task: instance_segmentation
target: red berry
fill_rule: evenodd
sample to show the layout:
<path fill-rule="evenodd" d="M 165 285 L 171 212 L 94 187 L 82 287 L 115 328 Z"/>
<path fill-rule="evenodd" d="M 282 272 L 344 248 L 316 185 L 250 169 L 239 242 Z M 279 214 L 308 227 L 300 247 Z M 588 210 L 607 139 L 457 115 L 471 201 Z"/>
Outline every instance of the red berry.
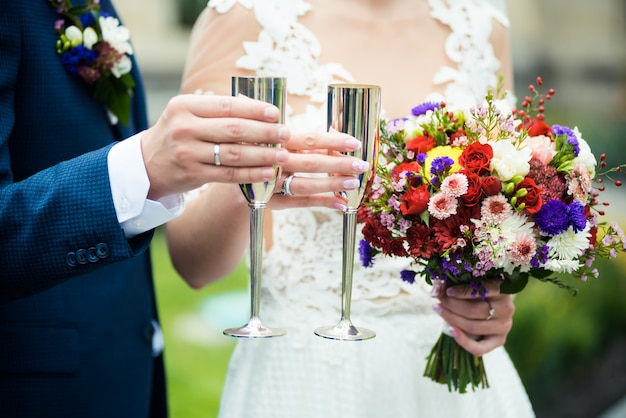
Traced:
<path fill-rule="evenodd" d="M 538 85 L 541 86 L 543 83 L 543 81 L 541 77 L 537 77 L 537 79 L 536 80 Z"/>
<path fill-rule="evenodd" d="M 619 187 L 620 186 L 622 185 L 622 181 L 618 180 L 616 180 L 615 183 L 615 185 Z"/>
<path fill-rule="evenodd" d="M 551 95 L 547 94 L 545 97 L 546 100 L 549 100 L 553 97 Z"/>
<path fill-rule="evenodd" d="M 522 118 L 524 118 L 526 114 L 527 113 L 523 110 L 519 111 L 519 116 Z"/>
<path fill-rule="evenodd" d="M 597 189 L 600 191 L 604 191 L 605 190 L 605 186 L 602 186 Z"/>
<path fill-rule="evenodd" d="M 545 100 L 543 99 L 541 99 L 538 101 L 539 105 L 543 105 L 545 102 Z"/>
<path fill-rule="evenodd" d="M 549 88 L 548 94 L 552 96 L 555 94 L 555 90 L 551 88 L 550 90 Z"/>
<path fill-rule="evenodd" d="M 617 172 L 621 172 L 621 166 L 619 166 L 615 168 L 616 173 Z"/>
<path fill-rule="evenodd" d="M 603 180 L 601 176 L 600 178 L 596 180 L 596 183 L 604 183 L 604 178 Z"/>
<path fill-rule="evenodd" d="M 607 165 L 608 164 L 604 161 L 603 160 L 600 164 L 601 168 L 605 168 Z"/>
<path fill-rule="evenodd" d="M 602 206 L 609 206 L 609 202 L 605 201 L 601 203 L 604 205 Z"/>
<path fill-rule="evenodd" d="M 545 120 L 545 114 L 538 114 L 536 118 L 538 119 L 536 120 L 543 121 Z"/>
<path fill-rule="evenodd" d="M 600 155 L 600 159 L 601 161 L 606 159 L 606 155 L 607 154 L 603 153 Z"/>
<path fill-rule="evenodd" d="M 542 113 L 545 111 L 545 107 L 543 106 L 539 106 L 538 109 L 539 112 Z"/>
<path fill-rule="evenodd" d="M 599 209 L 598 214 L 602 216 L 605 215 L 605 211 L 601 210 L 600 211 Z"/>

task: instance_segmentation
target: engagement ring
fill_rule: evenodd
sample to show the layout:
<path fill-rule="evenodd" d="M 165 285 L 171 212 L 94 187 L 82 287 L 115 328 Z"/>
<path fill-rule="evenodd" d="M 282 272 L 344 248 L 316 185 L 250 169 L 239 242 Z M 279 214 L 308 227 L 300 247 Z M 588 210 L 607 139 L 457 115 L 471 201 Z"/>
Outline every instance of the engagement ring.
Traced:
<path fill-rule="evenodd" d="M 489 320 L 493 318 L 495 314 L 495 310 L 492 306 L 491 303 L 487 300 L 485 300 L 489 307 L 488 315 L 485 319 L 485 320 Z"/>
<path fill-rule="evenodd" d="M 286 196 L 293 196 L 293 194 L 290 188 L 291 183 L 294 177 L 294 175 L 288 175 L 290 176 L 286 177 L 283 183 L 281 190 L 281 195 Z"/>

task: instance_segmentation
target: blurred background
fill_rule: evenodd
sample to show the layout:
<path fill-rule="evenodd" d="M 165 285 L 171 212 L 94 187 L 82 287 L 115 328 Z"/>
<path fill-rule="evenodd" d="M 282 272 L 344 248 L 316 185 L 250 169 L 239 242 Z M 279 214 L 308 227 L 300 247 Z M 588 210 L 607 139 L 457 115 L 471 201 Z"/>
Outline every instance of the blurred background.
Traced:
<path fill-rule="evenodd" d="M 538 417 L 626 418 L 626 258 L 621 256 L 616 260 L 600 263 L 600 276 L 585 283 L 573 283 L 581 290 L 576 297 L 546 284 L 532 284 L 517 297 L 514 327 L 507 342 L 507 348 L 527 388 Z M 626 2 L 622 0 L 509 0 L 517 98 L 523 97 L 537 76 L 542 76 L 545 86 L 556 90 L 547 122 L 579 127 L 595 154 L 607 153 L 609 167 L 626 162 L 626 32 Z M 247 316 L 247 274 L 243 265 L 229 277 L 201 291 L 191 291 L 175 273 L 168 258 L 162 231 L 158 231 L 153 247 L 153 255 L 161 320 L 165 334 L 171 418 L 214 417 L 234 340 L 221 334 L 223 328 L 244 323 Z M 190 27 L 207 0 L 126 0 L 118 2 L 118 9 L 126 25 L 130 28 L 148 93 L 150 118 L 154 121 L 171 97 L 177 93 L 187 48 Z M 626 189 L 609 187 L 600 198 L 613 202 L 607 208 L 607 218 L 617 220 L 626 228 Z"/>

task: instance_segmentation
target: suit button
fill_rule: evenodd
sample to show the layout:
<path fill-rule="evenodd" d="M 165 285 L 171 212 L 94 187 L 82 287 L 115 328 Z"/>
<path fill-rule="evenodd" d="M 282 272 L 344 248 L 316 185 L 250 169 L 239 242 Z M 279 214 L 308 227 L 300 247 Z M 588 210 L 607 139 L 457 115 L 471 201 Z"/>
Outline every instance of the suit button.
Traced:
<path fill-rule="evenodd" d="M 66 258 L 66 262 L 69 266 L 73 267 L 77 265 L 77 263 L 76 254 L 73 252 L 68 252 Z"/>
<path fill-rule="evenodd" d="M 97 257 L 101 259 L 107 258 L 109 255 L 109 248 L 107 244 L 105 243 L 98 243 L 95 248 Z"/>
<path fill-rule="evenodd" d="M 87 257 L 87 253 L 85 249 L 80 249 L 76 251 L 76 261 L 80 264 L 85 264 L 88 262 Z"/>
<path fill-rule="evenodd" d="M 98 261 L 99 259 L 96 253 L 96 248 L 94 247 L 89 247 L 87 250 L 87 258 L 89 262 L 94 263 Z"/>

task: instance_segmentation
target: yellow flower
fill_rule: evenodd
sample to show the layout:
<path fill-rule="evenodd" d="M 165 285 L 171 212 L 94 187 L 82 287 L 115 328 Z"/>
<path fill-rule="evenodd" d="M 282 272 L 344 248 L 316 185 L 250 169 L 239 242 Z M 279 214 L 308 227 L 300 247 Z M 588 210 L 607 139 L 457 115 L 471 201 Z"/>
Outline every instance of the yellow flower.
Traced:
<path fill-rule="evenodd" d="M 452 147 L 447 145 L 445 146 L 437 146 L 428 152 L 427 153 L 427 157 L 424 164 L 425 172 L 427 179 L 430 180 L 431 176 L 431 169 L 432 163 L 435 158 L 442 157 L 446 156 L 454 160 L 454 164 L 449 171 L 451 173 L 460 171 L 462 168 L 458 163 L 459 158 L 462 153 L 462 149 L 458 147 Z"/>

